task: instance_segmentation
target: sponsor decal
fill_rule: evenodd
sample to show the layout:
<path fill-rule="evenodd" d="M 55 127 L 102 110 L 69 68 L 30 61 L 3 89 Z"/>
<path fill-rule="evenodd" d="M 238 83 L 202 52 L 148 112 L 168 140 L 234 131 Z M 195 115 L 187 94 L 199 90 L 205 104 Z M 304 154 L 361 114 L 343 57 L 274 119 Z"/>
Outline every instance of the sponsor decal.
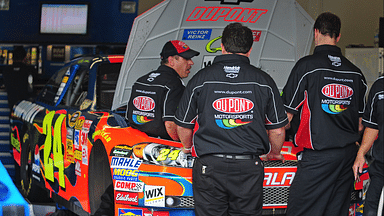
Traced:
<path fill-rule="evenodd" d="M 329 84 L 325 86 L 324 86 L 321 91 L 324 96 L 334 99 L 345 99 L 351 97 L 353 94 L 354 93 L 352 88 L 348 86 L 340 84 Z"/>
<path fill-rule="evenodd" d="M 240 70 L 241 69 L 240 66 L 224 66 L 223 69 L 225 73 L 227 73 L 226 77 L 231 78 L 235 78 L 237 77 Z"/>
<path fill-rule="evenodd" d="M 74 128 L 78 130 L 82 130 L 83 125 L 85 120 L 81 118 L 79 118 L 76 122 Z"/>
<path fill-rule="evenodd" d="M 245 98 L 231 97 L 221 98 L 214 101 L 212 105 L 214 109 L 218 111 L 227 114 L 215 114 L 215 119 L 216 123 L 220 128 L 227 129 L 232 129 L 244 125 L 251 123 L 253 118 L 253 114 L 245 114 L 245 113 L 253 110 L 254 104 L 251 100 Z"/>
<path fill-rule="evenodd" d="M 149 76 L 149 78 L 147 78 L 147 81 L 152 82 L 156 77 L 160 75 L 160 73 L 151 73 Z"/>
<path fill-rule="evenodd" d="M 351 102 L 350 100 L 343 100 L 349 98 L 353 96 L 354 92 L 352 88 L 348 86 L 340 84 L 329 84 L 325 86 L 324 86 L 321 91 L 323 95 L 332 99 L 322 99 L 321 104 L 322 108 L 326 113 L 333 114 L 339 114 L 347 109 Z"/>
<path fill-rule="evenodd" d="M 228 7 L 196 7 L 191 13 L 186 20 L 191 22 L 196 21 L 217 21 L 221 19 L 227 22 L 237 22 L 252 23 L 256 23 L 260 17 L 269 11 L 267 9 L 245 8 L 236 7 L 232 8 Z"/>
<path fill-rule="evenodd" d="M 216 56 L 204 56 L 203 59 L 203 63 L 201 67 L 204 68 L 209 66 L 212 65 L 213 61 Z"/>
<path fill-rule="evenodd" d="M 110 153 L 110 156 L 125 157 L 130 157 L 132 154 L 132 147 L 125 145 L 118 145 L 114 147 L 113 147 Z"/>
<path fill-rule="evenodd" d="M 66 156 L 66 160 L 72 163 L 74 162 L 74 154 L 73 141 L 68 139 L 67 138 L 66 153 L 67 153 Z"/>
<path fill-rule="evenodd" d="M 150 111 L 154 109 L 155 107 L 155 102 L 152 98 L 145 96 L 138 96 L 133 99 L 133 104 L 138 110 L 145 111 Z"/>
<path fill-rule="evenodd" d="M 36 173 L 40 174 L 40 158 L 39 149 L 38 145 L 35 146 L 34 157 L 34 163 L 32 165 L 32 171 Z"/>
<path fill-rule="evenodd" d="M 139 171 L 135 169 L 130 169 L 118 168 L 114 168 L 113 171 L 113 179 L 117 180 L 128 181 L 136 181 L 140 180 L 138 178 Z"/>
<path fill-rule="evenodd" d="M 81 176 L 81 165 L 79 161 L 76 161 L 75 168 L 75 173 L 77 176 Z"/>
<path fill-rule="evenodd" d="M 144 198 L 144 205 L 146 206 L 161 207 L 165 207 L 165 186 L 157 186 L 145 185 Z"/>
<path fill-rule="evenodd" d="M 143 210 L 135 209 L 131 209 L 119 208 L 118 211 L 118 216 L 142 216 L 143 214 Z"/>
<path fill-rule="evenodd" d="M 83 160 L 82 159 L 82 151 L 78 150 L 75 150 L 74 153 L 74 158 L 79 161 Z"/>
<path fill-rule="evenodd" d="M 116 191 L 115 195 L 115 199 L 116 203 L 120 204 L 133 205 L 138 205 L 138 199 L 139 201 L 138 194 L 138 193 L 125 192 L 117 191 Z M 127 214 L 122 214 L 125 215 L 129 215 Z"/>
<path fill-rule="evenodd" d="M 337 56 L 334 56 L 328 55 L 328 57 L 332 63 L 332 65 L 337 67 L 341 66 L 341 58 Z"/>
<path fill-rule="evenodd" d="M 81 148 L 80 147 L 80 131 L 78 130 L 74 130 L 74 147 L 77 149 Z"/>
<path fill-rule="evenodd" d="M 134 110 L 133 112 L 132 119 L 136 124 L 140 125 L 144 124 L 153 120 L 154 119 L 150 119 L 155 117 L 154 113 L 148 113 L 146 112 L 152 111 L 155 107 L 155 102 L 151 97 L 143 96 L 139 96 L 135 98 L 134 97 L 133 102 L 134 106 L 140 111 Z"/>
<path fill-rule="evenodd" d="M 253 37 L 254 41 L 253 39 L 254 42 L 259 42 L 261 36 L 261 32 L 263 31 L 257 30 L 252 30 Z"/>
<path fill-rule="evenodd" d="M 110 134 L 103 131 L 99 130 L 97 131 L 95 131 L 92 137 L 94 139 L 95 136 L 99 135 L 103 137 L 103 138 L 106 142 L 110 142 L 111 138 L 109 135 Z"/>
<path fill-rule="evenodd" d="M 83 129 L 82 130 L 87 133 L 89 133 L 89 130 L 93 122 L 92 120 L 85 120 L 83 125 Z"/>
<path fill-rule="evenodd" d="M 76 112 L 71 115 L 72 114 L 68 114 L 68 125 L 73 128 L 81 114 L 81 112 L 79 111 Z"/>
<path fill-rule="evenodd" d="M 118 157 L 112 157 L 111 162 L 111 168 L 117 168 L 134 169 L 138 169 L 143 161 L 136 159 L 132 158 Z"/>
<path fill-rule="evenodd" d="M 136 192 L 143 192 L 144 187 L 144 183 L 142 182 L 124 181 L 116 180 L 115 183 L 115 190 L 119 191 Z"/>
<path fill-rule="evenodd" d="M 208 42 L 206 46 L 206 51 L 210 53 L 216 53 L 217 51 L 221 51 L 220 43 L 218 46 L 220 46 L 216 48 L 212 48 L 212 44 L 220 39 L 221 39 L 222 36 L 219 36 L 215 38 Z"/>
<path fill-rule="evenodd" d="M 295 176 L 296 167 L 272 167 L 267 169 L 264 176 L 264 181 L 263 186 L 266 187 L 287 187 L 291 186 L 291 184 Z"/>
<path fill-rule="evenodd" d="M 253 2 L 253 0 L 204 0 L 207 1 L 218 1 L 222 2 L 219 4 L 234 4 L 239 5 L 241 1 L 242 2 Z"/>
<path fill-rule="evenodd" d="M 67 128 L 67 134 L 66 135 L 67 139 L 74 141 L 73 140 L 73 135 L 74 137 L 73 133 L 74 135 L 73 130 L 72 128 Z"/>
<path fill-rule="evenodd" d="M 254 104 L 251 100 L 244 98 L 230 97 L 226 97 L 228 98 L 221 98 L 214 101 L 212 105 L 214 109 L 220 112 L 229 113 L 242 113 L 247 112 L 253 109 L 254 105 Z"/>
<path fill-rule="evenodd" d="M 209 40 L 212 32 L 212 29 L 185 29 L 184 32 L 183 36 L 183 40 Z"/>
<path fill-rule="evenodd" d="M 88 165 L 88 148 L 87 144 L 83 144 L 82 147 L 82 162 L 84 165 Z"/>

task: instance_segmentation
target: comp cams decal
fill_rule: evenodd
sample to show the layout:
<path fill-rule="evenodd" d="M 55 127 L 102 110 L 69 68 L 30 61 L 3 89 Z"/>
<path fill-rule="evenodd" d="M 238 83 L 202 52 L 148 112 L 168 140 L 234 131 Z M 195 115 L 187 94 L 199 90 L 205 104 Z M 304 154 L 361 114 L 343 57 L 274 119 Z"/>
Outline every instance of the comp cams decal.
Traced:
<path fill-rule="evenodd" d="M 321 89 L 321 93 L 325 96 L 331 99 L 322 99 L 321 104 L 322 108 L 326 113 L 333 114 L 339 114 L 347 109 L 351 102 L 349 99 L 353 96 L 354 92 L 352 88 L 348 86 L 340 84 L 329 84 L 325 86 Z"/>
<path fill-rule="evenodd" d="M 233 97 L 227 97 L 225 98 L 220 98 L 214 101 L 212 105 L 215 110 L 225 114 L 216 114 L 214 115 L 216 123 L 220 128 L 227 129 L 232 129 L 244 125 L 251 123 L 253 118 L 253 114 L 246 114 L 253 109 L 254 103 L 250 100 L 245 98 Z"/>

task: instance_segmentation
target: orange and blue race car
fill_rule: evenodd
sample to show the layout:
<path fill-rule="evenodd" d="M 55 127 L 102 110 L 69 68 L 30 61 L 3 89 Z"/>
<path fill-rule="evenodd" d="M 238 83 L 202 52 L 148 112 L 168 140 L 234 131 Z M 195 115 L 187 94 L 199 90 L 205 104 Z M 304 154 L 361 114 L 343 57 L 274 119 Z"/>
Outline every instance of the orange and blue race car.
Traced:
<path fill-rule="evenodd" d="M 140 76 L 158 67 L 161 48 L 169 40 L 183 40 L 192 48 L 200 51 L 201 55 L 194 58 L 195 64 L 191 71 L 189 78 L 201 68 L 209 66 L 215 56 L 221 54 L 218 41 L 224 27 L 230 22 L 241 22 L 250 27 L 254 34 L 253 52 L 250 57 L 251 63 L 271 74 L 281 90 L 284 85 L 289 72 L 297 60 L 308 53 L 311 45 L 313 20 L 294 0 L 281 1 L 245 0 L 166 0 L 136 18 L 128 42 L 125 55 L 91 56 L 76 58 L 55 73 L 33 101 L 21 101 L 13 108 L 11 116 L 11 144 L 14 158 L 20 169 L 21 190 L 24 196 L 31 200 L 47 196 L 78 215 L 93 215 L 99 208 L 104 194 L 111 195 L 115 215 L 163 216 L 194 215 L 194 204 L 192 188 L 192 175 L 193 157 L 181 151 L 182 143 L 153 137 L 129 126 L 125 114 L 132 84 Z M 290 142 L 286 142 L 282 149 L 286 162 L 276 161 L 265 161 L 265 167 L 263 215 L 273 215 L 284 214 L 289 194 L 289 187 L 295 175 L 297 162 L 296 155 L 300 150 Z M 105 192 L 112 187 L 112 193 Z"/>

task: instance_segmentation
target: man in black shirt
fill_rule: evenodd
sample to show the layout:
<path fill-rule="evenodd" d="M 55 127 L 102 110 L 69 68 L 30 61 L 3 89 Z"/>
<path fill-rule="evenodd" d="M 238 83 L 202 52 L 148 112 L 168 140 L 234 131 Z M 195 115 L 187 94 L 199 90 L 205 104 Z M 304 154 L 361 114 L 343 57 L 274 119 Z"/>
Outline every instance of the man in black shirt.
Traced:
<path fill-rule="evenodd" d="M 271 77 L 264 72 L 250 64 L 249 56 L 251 52 L 253 41 L 252 31 L 239 23 L 231 23 L 225 27 L 222 36 L 222 55 L 215 57 L 212 65 L 201 70 L 189 81 L 176 112 L 175 121 L 178 126 L 178 134 L 184 147 L 182 152 L 187 153 L 191 151 L 196 158 L 193 169 L 193 186 L 195 209 L 196 215 L 262 215 L 262 208 L 264 168 L 259 156 L 268 153 L 267 158 L 285 160 L 280 153 L 285 137 L 285 131 L 284 127 L 288 121 L 276 84 Z"/>
<path fill-rule="evenodd" d="M 128 103 L 128 109 L 126 117 L 132 127 L 140 130 L 151 136 L 164 138 L 165 139 L 179 140 L 176 130 L 176 125 L 174 122 L 174 114 L 185 87 L 181 79 L 185 78 L 189 75 L 191 67 L 194 63 L 191 58 L 200 54 L 191 48 L 183 42 L 178 40 L 167 41 L 160 54 L 161 58 L 161 65 L 158 69 L 147 74 L 139 78 L 133 85 L 130 99 Z"/>
<path fill-rule="evenodd" d="M 364 98 L 367 92 L 367 87 L 365 79 L 361 71 L 343 56 L 340 49 L 336 45 L 340 38 L 340 31 L 341 23 L 339 18 L 333 14 L 328 12 L 319 15 L 314 24 L 314 32 L 315 48 L 314 53 L 299 60 L 294 67 L 283 90 L 283 99 L 290 121 L 295 114 L 301 118 L 294 139 L 295 144 L 305 149 L 298 157 L 298 165 L 296 174 L 291 186 L 287 210 L 287 216 L 334 216 L 347 215 L 350 202 L 350 196 L 353 184 L 353 173 L 351 169 L 357 151 L 356 142 L 360 139 L 359 131 L 362 131 L 361 117 L 364 111 L 365 102 Z"/>
<path fill-rule="evenodd" d="M 366 126 L 361 145 L 354 163 L 353 170 L 354 170 L 355 180 L 358 180 L 358 176 L 362 171 L 365 161 L 364 155 L 372 148 L 372 152 L 373 160 L 369 166 L 368 170 L 371 181 L 369 185 L 363 210 L 364 216 L 374 216 L 378 215 L 378 206 L 382 189 L 384 185 L 384 76 L 380 76 L 374 83 L 371 88 L 363 118 L 363 125 Z"/>

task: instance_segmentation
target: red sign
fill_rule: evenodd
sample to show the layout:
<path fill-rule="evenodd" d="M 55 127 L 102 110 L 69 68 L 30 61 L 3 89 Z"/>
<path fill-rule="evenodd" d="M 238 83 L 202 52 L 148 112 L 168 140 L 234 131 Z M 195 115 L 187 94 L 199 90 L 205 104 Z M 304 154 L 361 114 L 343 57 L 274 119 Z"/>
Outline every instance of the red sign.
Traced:
<path fill-rule="evenodd" d="M 134 193 L 126 192 L 116 191 L 115 194 L 115 199 L 116 203 L 121 204 L 134 205 L 138 205 L 138 199 L 139 201 L 138 194 L 139 193 Z"/>
<path fill-rule="evenodd" d="M 245 8 L 235 7 L 236 8 L 226 7 L 196 7 L 189 16 L 186 21 L 217 21 L 221 19 L 228 22 L 241 22 L 256 23 L 259 18 L 264 14 L 269 11 L 265 9 Z"/>
<path fill-rule="evenodd" d="M 135 98 L 134 97 L 133 103 L 136 108 L 142 111 L 149 111 L 153 110 L 155 106 L 155 102 L 152 98 L 144 96 L 139 96 Z"/>
<path fill-rule="evenodd" d="M 339 84 L 328 84 L 322 88 L 322 94 L 330 98 L 337 99 L 343 99 L 348 98 L 353 95 L 353 89 L 350 87 L 345 85 Z"/>
<path fill-rule="evenodd" d="M 295 173 L 297 169 L 296 167 L 266 167 L 265 169 L 265 173 L 263 186 L 266 187 L 286 187 L 291 186 L 291 184 L 295 176 Z"/>
<path fill-rule="evenodd" d="M 243 113 L 248 111 L 252 109 L 254 106 L 253 102 L 251 100 L 244 98 L 238 98 L 234 97 L 234 98 L 229 97 L 227 98 L 221 98 L 214 101 L 212 105 L 215 110 L 226 113 Z"/>

